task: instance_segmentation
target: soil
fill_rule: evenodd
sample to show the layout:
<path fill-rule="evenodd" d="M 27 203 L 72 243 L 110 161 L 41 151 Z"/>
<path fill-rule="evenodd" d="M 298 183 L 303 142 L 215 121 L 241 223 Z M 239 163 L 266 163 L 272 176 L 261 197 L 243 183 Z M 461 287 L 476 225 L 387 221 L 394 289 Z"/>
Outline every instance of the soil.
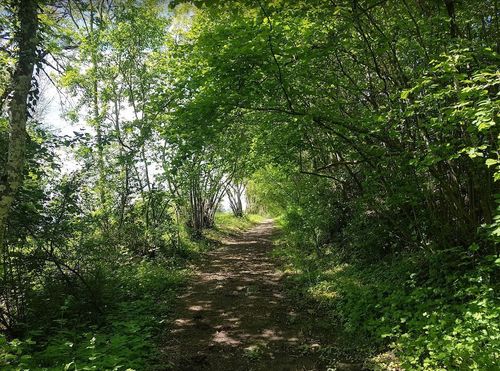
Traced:
<path fill-rule="evenodd" d="M 197 271 L 190 284 L 179 298 L 173 321 L 168 330 L 162 356 L 165 361 L 165 369 L 184 370 L 326 370 L 322 349 L 327 349 L 329 340 L 322 334 L 311 334 L 310 329 L 306 328 L 301 318 L 311 317 L 311 313 L 301 313 L 286 296 L 282 274 L 278 270 L 278 263 L 270 254 L 273 245 L 272 238 L 275 232 L 272 220 L 267 220 L 252 229 L 223 242 L 222 246 L 209 252 L 198 266 Z M 361 370 L 360 364 L 340 362 L 333 369 Z"/>

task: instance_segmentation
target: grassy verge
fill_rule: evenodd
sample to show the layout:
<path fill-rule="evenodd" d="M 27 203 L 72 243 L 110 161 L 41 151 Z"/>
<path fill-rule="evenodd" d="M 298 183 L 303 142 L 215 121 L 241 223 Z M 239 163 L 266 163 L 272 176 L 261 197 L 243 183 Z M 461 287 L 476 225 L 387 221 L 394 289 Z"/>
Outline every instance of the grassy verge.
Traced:
<path fill-rule="evenodd" d="M 215 222 L 216 226 L 215 229 L 206 231 L 207 238 L 219 241 L 225 237 L 232 236 L 236 235 L 249 229 L 265 220 L 265 217 L 255 214 L 248 214 L 242 217 L 236 217 L 231 213 L 220 212 L 216 214 Z"/>
<path fill-rule="evenodd" d="M 325 257 L 319 260 L 314 253 L 309 254 L 282 242 L 276 251 L 283 261 L 288 278 L 288 289 L 296 302 L 313 308 L 314 326 L 328 328 L 344 339 L 347 346 L 359 359 L 364 358 L 364 366 L 370 369 L 417 369 L 434 370 L 457 369 L 494 369 L 500 362 L 500 308 L 497 287 L 494 282 L 495 261 L 478 262 L 474 265 L 465 265 L 469 260 L 457 251 L 447 251 L 431 258 L 420 252 L 410 253 L 369 264 L 361 262 L 341 263 L 331 251 L 327 251 Z M 325 349 L 325 357 L 329 358 L 331 349 Z M 461 267 L 460 271 L 454 270 L 457 265 Z M 333 353 L 332 365 L 335 357 Z"/>

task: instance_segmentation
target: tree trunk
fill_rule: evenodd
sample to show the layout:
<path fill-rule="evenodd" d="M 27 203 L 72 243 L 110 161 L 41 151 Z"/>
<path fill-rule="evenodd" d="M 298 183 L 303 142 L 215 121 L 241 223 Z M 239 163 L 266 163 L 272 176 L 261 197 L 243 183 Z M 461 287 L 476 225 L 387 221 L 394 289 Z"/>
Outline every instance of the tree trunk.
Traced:
<path fill-rule="evenodd" d="M 455 4 L 455 0 L 444 0 L 445 5 L 446 7 L 450 22 L 450 36 L 453 38 L 457 38 L 459 34 L 459 31 L 456 19 Z"/>
<path fill-rule="evenodd" d="M 229 186 L 226 191 L 229 200 L 230 206 L 234 216 L 239 217 L 243 217 L 243 212 L 244 214 L 242 199 L 244 189 L 244 185 L 241 183 L 234 183 Z"/>
<path fill-rule="evenodd" d="M 16 40 L 18 40 L 19 54 L 12 80 L 12 97 L 9 103 L 9 122 L 10 128 L 8 142 L 8 152 L 5 173 L 1 174 L 0 185 L 0 254 L 2 259 L 6 259 L 5 236 L 8 215 L 16 194 L 22 184 L 26 142 L 26 125 L 28 117 L 28 98 L 36 57 L 38 20 L 37 15 L 37 0 L 19 0 L 18 5 L 18 11 L 19 29 L 16 34 Z"/>
<path fill-rule="evenodd" d="M 208 228 L 213 228 L 215 224 L 215 214 L 225 189 L 222 183 L 222 178 L 211 174 L 204 174 L 200 172 L 192 175 L 190 182 L 189 197 L 190 202 L 189 207 L 190 218 L 188 224 L 191 230 L 191 235 L 195 238 L 201 238 L 203 229 Z"/>

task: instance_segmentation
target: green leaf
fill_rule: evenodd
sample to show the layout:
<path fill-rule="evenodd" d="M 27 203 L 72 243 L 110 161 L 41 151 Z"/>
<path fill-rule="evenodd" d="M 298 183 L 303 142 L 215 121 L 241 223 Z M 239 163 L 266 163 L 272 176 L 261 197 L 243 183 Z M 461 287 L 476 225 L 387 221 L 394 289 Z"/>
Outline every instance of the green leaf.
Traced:
<path fill-rule="evenodd" d="M 479 249 L 480 248 L 478 244 L 476 243 L 474 243 L 469 246 L 469 251 L 473 252 L 477 252 Z"/>
<path fill-rule="evenodd" d="M 499 163 L 499 161 L 497 160 L 491 159 L 487 159 L 486 161 L 486 165 L 489 167 L 493 166 Z"/>
<path fill-rule="evenodd" d="M 400 95 L 401 99 L 405 100 L 408 99 L 409 94 L 411 93 L 411 89 L 407 90 L 403 90 Z"/>

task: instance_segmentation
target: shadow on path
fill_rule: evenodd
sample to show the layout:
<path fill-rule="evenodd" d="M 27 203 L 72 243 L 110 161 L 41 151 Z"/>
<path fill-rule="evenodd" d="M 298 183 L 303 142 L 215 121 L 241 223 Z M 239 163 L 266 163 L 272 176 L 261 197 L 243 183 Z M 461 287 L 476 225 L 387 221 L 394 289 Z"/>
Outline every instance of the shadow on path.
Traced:
<path fill-rule="evenodd" d="M 304 334 L 299 321 L 294 321 L 295 313 L 285 298 L 280 275 L 273 260 L 269 255 L 272 245 L 273 224 L 271 220 L 267 220 L 245 233 L 224 242 L 223 246 L 209 253 L 199 266 L 198 271 L 192 282 L 180 299 L 174 320 L 167 335 L 167 342 L 163 348 L 163 357 L 171 365 L 165 369 L 184 370 L 318 370 L 326 369 L 320 360 L 319 353 L 314 350 L 320 346 L 311 337 Z"/>

